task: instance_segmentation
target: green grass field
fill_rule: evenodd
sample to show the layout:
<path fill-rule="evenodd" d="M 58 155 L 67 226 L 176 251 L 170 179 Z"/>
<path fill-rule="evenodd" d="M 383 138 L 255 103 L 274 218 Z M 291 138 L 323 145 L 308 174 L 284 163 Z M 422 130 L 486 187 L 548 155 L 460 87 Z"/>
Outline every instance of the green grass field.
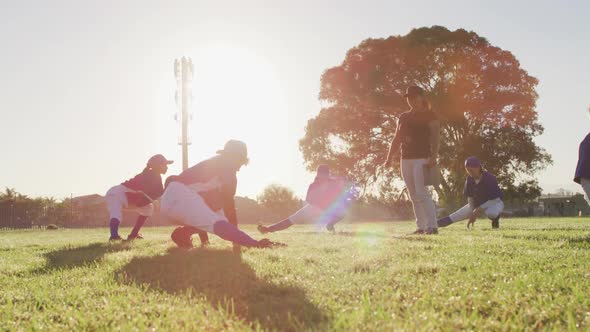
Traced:
<path fill-rule="evenodd" d="M 243 249 L 241 254 L 234 253 L 229 244 L 214 236 L 209 249 L 177 250 L 169 239 L 170 228 L 146 228 L 143 232 L 146 239 L 130 243 L 111 244 L 106 241 L 108 229 L 0 232 L 0 330 L 204 330 L 359 331 L 422 330 L 590 330 L 590 220 L 577 219 L 515 219 L 503 221 L 501 229 L 492 231 L 488 221 L 478 220 L 475 230 L 465 230 L 465 222 L 443 229 L 438 236 L 404 236 L 415 228 L 412 223 L 342 224 L 337 234 L 315 233 L 311 226 L 296 226 L 283 233 L 269 235 L 272 240 L 283 242 L 289 246 L 271 249 Z M 251 225 L 244 229 L 259 238 Z"/>

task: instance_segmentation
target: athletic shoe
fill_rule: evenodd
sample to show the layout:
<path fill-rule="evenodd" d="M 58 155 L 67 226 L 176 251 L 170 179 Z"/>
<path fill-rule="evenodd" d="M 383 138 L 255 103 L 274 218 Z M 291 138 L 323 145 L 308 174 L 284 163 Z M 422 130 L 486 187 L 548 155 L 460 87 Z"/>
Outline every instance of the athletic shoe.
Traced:
<path fill-rule="evenodd" d="M 258 231 L 263 234 L 268 233 L 267 227 L 263 225 L 259 224 L 257 227 Z"/>
<path fill-rule="evenodd" d="M 495 229 L 499 229 L 500 227 L 499 222 L 499 218 L 495 218 L 497 219 L 493 219 L 492 222 L 492 228 Z"/>
<path fill-rule="evenodd" d="M 127 241 L 130 241 L 138 239 L 144 239 L 142 235 L 140 234 L 136 234 L 138 235 L 132 236 L 131 234 L 127 237 Z"/>
<path fill-rule="evenodd" d="M 413 232 L 408 234 L 409 235 L 421 235 L 427 233 L 423 230 L 418 229 Z"/>
<path fill-rule="evenodd" d="M 424 233 L 430 235 L 434 235 L 438 234 L 438 229 L 436 228 L 432 228 L 434 229 L 429 229 Z"/>
<path fill-rule="evenodd" d="M 335 230 L 334 225 L 328 224 L 326 227 L 327 230 L 333 233 L 335 233 Z"/>
<path fill-rule="evenodd" d="M 109 239 L 109 241 L 119 241 L 124 240 L 118 235 L 116 236 L 111 236 Z"/>
<path fill-rule="evenodd" d="M 181 248 L 188 249 L 193 248 L 192 240 L 191 238 L 191 234 L 188 228 L 184 227 L 178 227 L 172 232 L 171 237 L 172 241 L 179 247 Z"/>

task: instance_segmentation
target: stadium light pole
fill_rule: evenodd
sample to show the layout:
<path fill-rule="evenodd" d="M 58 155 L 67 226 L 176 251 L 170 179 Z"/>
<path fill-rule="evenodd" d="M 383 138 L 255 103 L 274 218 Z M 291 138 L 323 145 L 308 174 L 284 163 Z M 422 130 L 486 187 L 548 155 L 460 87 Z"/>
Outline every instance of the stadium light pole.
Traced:
<path fill-rule="evenodd" d="M 181 136 L 178 144 L 182 146 L 182 169 L 185 170 L 188 168 L 188 147 L 191 143 L 188 136 L 188 123 L 190 119 L 190 115 L 188 111 L 189 106 L 192 101 L 192 97 L 191 86 L 194 70 L 193 64 L 191 59 L 187 57 L 183 57 L 180 59 L 175 59 L 174 64 L 174 73 L 177 84 L 177 89 L 175 95 L 175 101 L 178 107 L 180 107 L 180 111 L 176 116 L 181 128 Z"/>

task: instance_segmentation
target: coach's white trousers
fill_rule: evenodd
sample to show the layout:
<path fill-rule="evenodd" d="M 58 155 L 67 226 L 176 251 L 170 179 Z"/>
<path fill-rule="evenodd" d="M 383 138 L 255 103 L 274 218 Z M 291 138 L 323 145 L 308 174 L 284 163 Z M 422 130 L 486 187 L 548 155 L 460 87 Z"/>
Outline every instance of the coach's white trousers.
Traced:
<path fill-rule="evenodd" d="M 480 207 L 488 218 L 493 219 L 497 218 L 501 213 L 504 209 L 504 205 L 503 201 L 499 198 L 492 200 L 490 200 L 481 205 Z M 468 204 L 466 205 L 449 216 L 453 222 L 457 222 L 463 220 L 469 219 L 475 209 L 474 205 Z"/>
<path fill-rule="evenodd" d="M 188 186 L 179 182 L 172 182 L 166 189 L 161 199 L 160 210 L 161 214 L 166 217 L 168 222 L 172 224 L 193 226 L 208 232 L 213 233 L 213 225 L 219 221 L 228 221 L 222 210 L 214 211 L 206 204 L 199 192 L 207 190 L 205 186 L 194 185 Z"/>
<path fill-rule="evenodd" d="M 425 231 L 429 229 L 437 229 L 436 210 L 434 202 L 427 188 L 424 184 L 424 167 L 427 163 L 427 159 L 401 159 L 401 168 L 402 176 L 407 188 L 416 218 L 417 229 Z"/>
<path fill-rule="evenodd" d="M 154 208 L 152 203 L 146 205 L 141 207 L 132 206 L 128 204 L 126 192 L 133 192 L 135 191 L 121 184 L 113 187 L 108 190 L 105 196 L 106 205 L 109 211 L 110 219 L 116 219 L 122 221 L 123 210 L 130 210 L 138 212 L 140 215 L 144 216 L 149 217 L 153 215 Z"/>

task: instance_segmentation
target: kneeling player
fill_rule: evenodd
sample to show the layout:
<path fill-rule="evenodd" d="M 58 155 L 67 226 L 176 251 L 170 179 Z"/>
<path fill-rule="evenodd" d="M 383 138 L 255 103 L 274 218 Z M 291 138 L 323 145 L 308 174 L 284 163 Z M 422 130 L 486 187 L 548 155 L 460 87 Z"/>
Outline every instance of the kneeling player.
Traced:
<path fill-rule="evenodd" d="M 166 181 L 166 188 L 161 200 L 161 213 L 171 222 L 182 226 L 175 229 L 170 237 L 181 248 L 192 248 L 192 234 L 200 234 L 202 241 L 206 241 L 206 235 L 203 231 L 215 234 L 225 240 L 248 247 L 268 247 L 274 244 L 267 239 L 256 240 L 238 229 L 234 199 L 237 185 L 237 171 L 248 162 L 246 145 L 242 141 L 230 140 L 226 144 L 223 150 L 217 151 L 218 155 L 199 163 L 176 176 L 169 177 Z"/>
<path fill-rule="evenodd" d="M 482 211 L 492 221 L 492 228 L 499 228 L 499 223 L 500 215 L 504 208 L 504 204 L 502 200 L 502 193 L 498 185 L 496 177 L 484 169 L 478 158 L 474 157 L 468 157 L 465 162 L 465 166 L 468 176 L 465 183 L 464 194 L 468 199 L 468 204 L 462 208 L 450 215 L 437 221 L 439 227 L 444 227 L 462 220 L 469 219 L 468 226 L 473 225 L 478 216 Z"/>
<path fill-rule="evenodd" d="M 139 214 L 134 227 L 127 239 L 143 239 L 139 232 L 148 217 L 152 216 L 154 208 L 152 202 L 160 197 L 164 190 L 161 175 L 167 173 L 168 165 L 173 163 L 160 154 L 151 157 L 148 162 L 144 170 L 133 178 L 111 188 L 106 194 L 105 198 L 110 217 L 110 240 L 122 240 L 118 232 L 119 226 L 122 220 L 123 213 L 123 209 L 136 210 Z"/>
<path fill-rule="evenodd" d="M 313 183 L 309 186 L 306 197 L 306 202 L 303 207 L 288 218 L 270 226 L 259 225 L 258 230 L 262 233 L 274 232 L 286 229 L 296 223 L 312 222 L 321 225 L 325 225 L 329 231 L 334 232 L 334 225 L 343 219 L 350 205 L 354 200 L 354 192 L 353 187 L 349 181 L 341 177 L 331 177 L 329 169 L 327 165 L 320 165 L 317 170 L 317 174 Z"/>

